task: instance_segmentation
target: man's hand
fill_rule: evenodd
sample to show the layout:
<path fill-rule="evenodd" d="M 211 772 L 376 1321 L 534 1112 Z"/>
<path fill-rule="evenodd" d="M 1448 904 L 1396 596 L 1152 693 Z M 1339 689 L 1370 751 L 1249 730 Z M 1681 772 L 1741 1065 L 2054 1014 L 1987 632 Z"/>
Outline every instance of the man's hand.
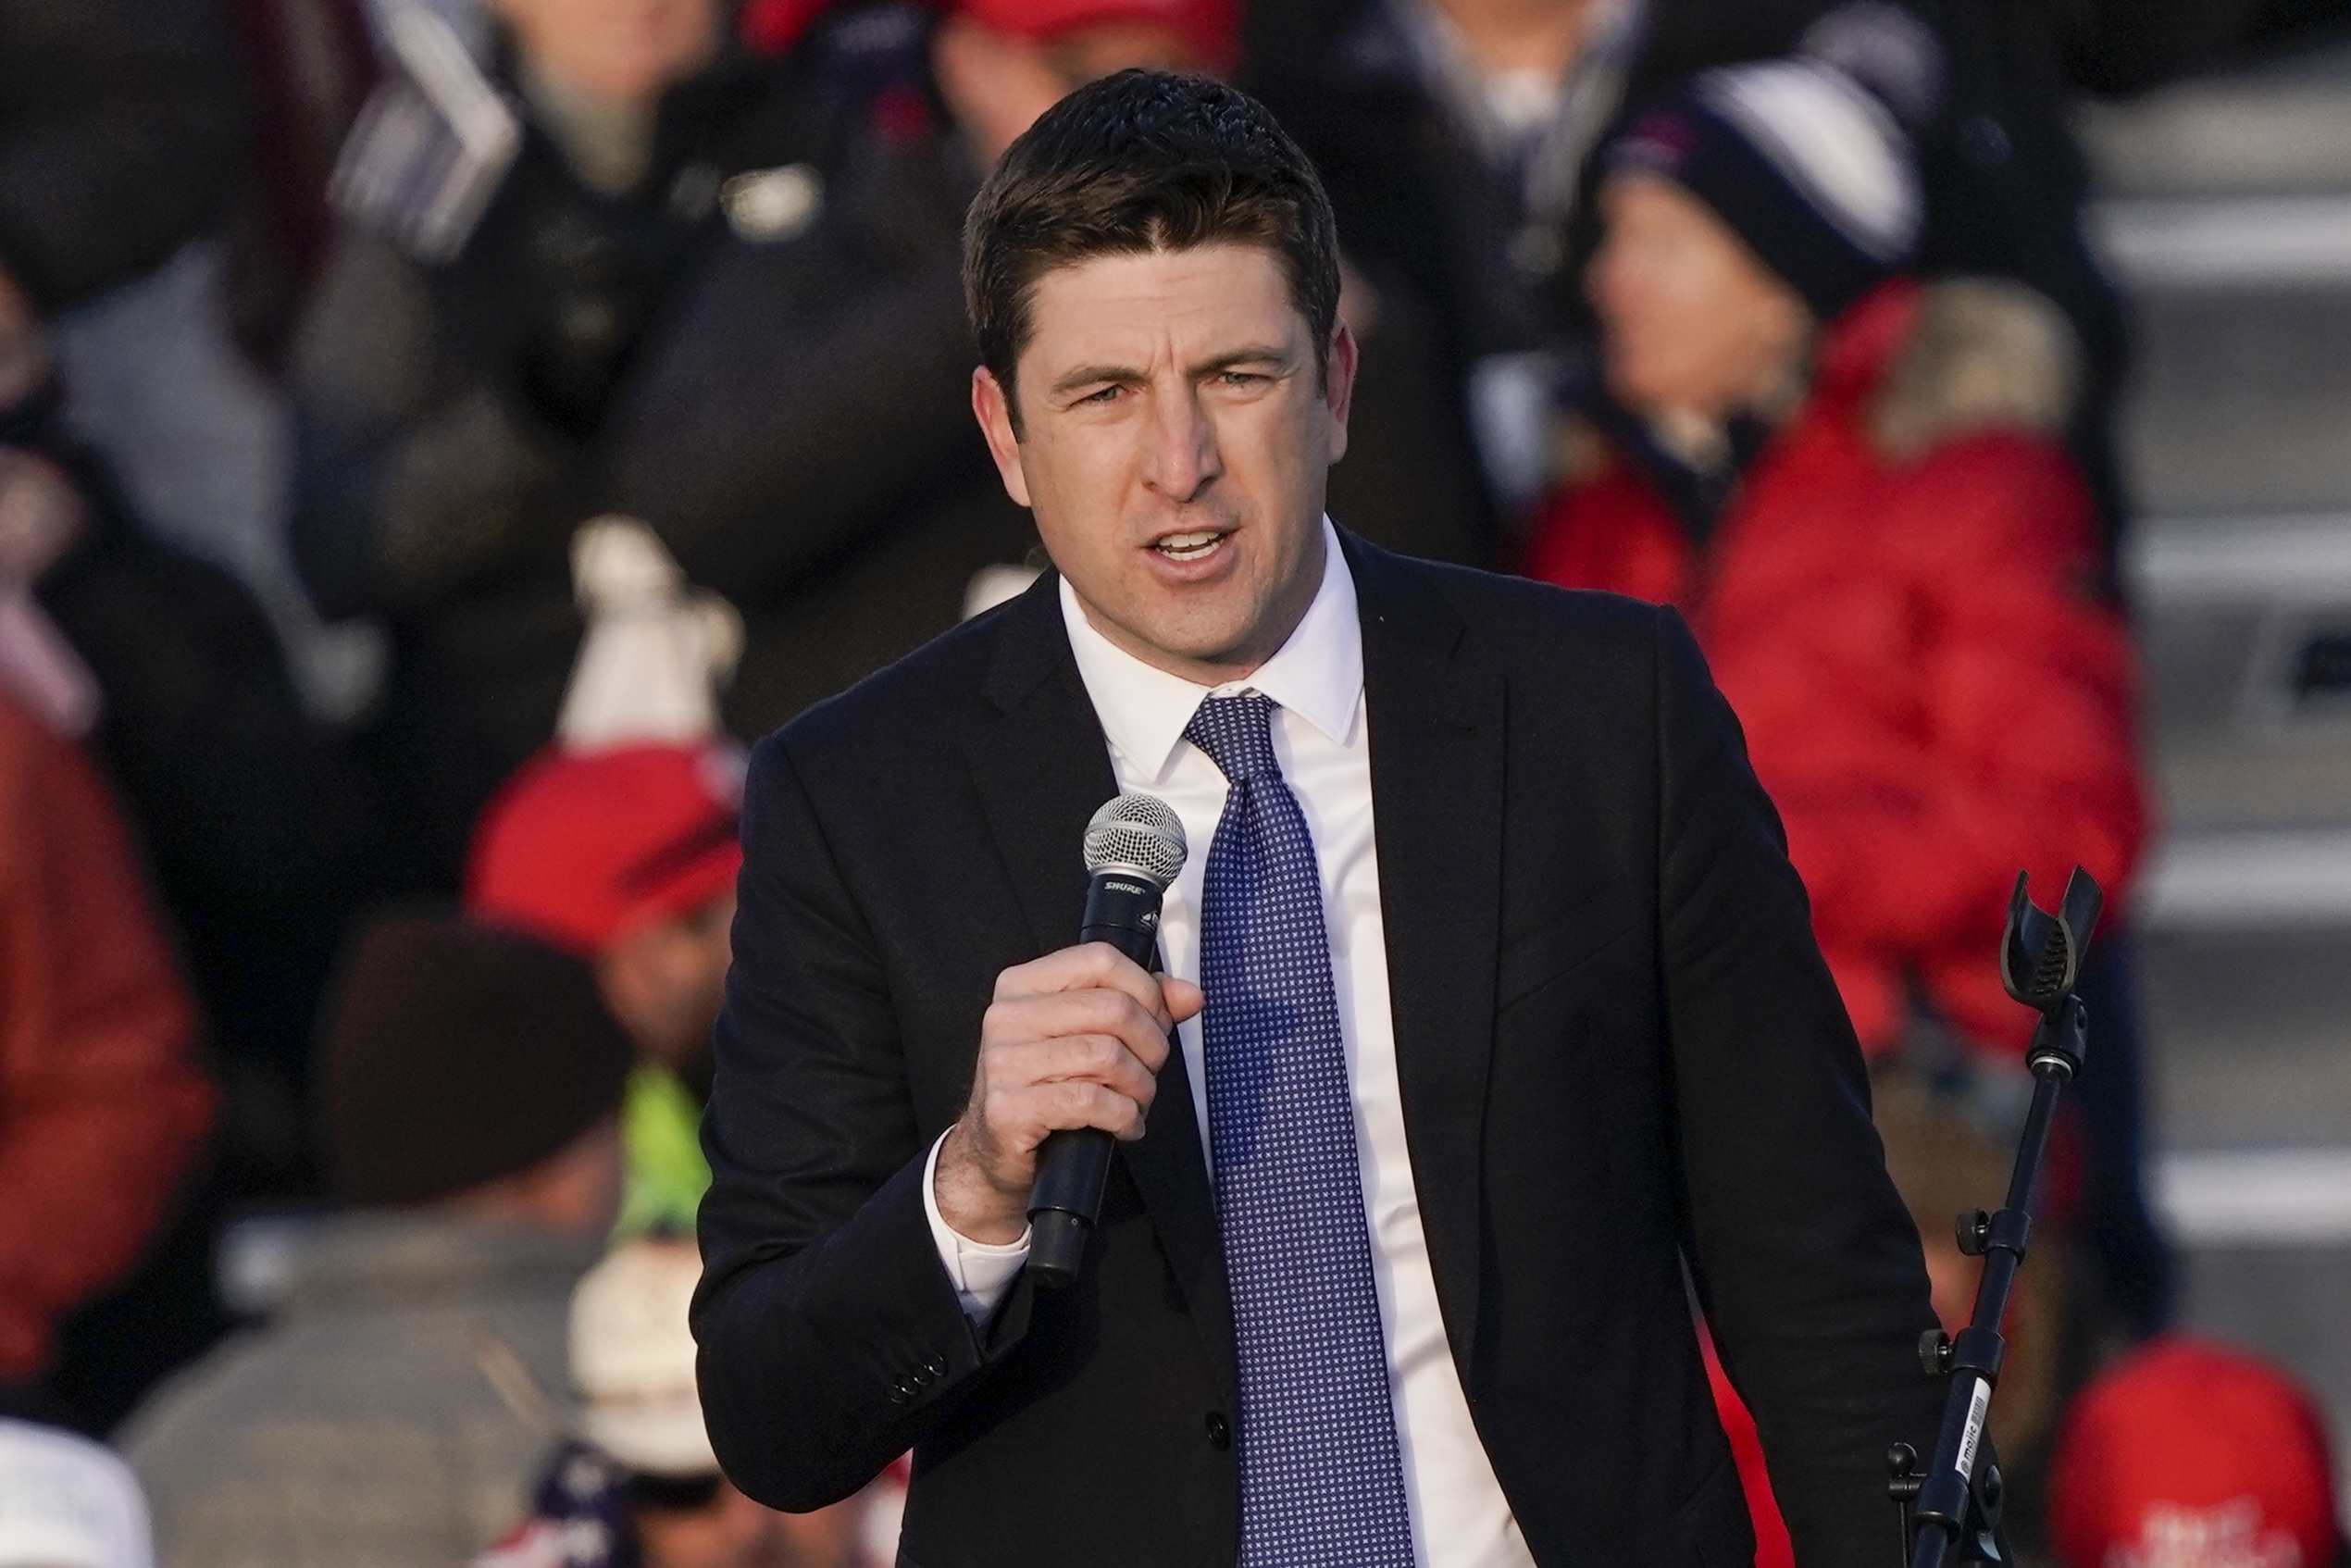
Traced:
<path fill-rule="evenodd" d="M 1001 1245 L 1017 1240 L 1024 1232 L 1039 1144 L 1053 1130 L 1098 1126 L 1126 1141 L 1140 1139 L 1175 1024 L 1200 1012 L 1202 992 L 1189 981 L 1150 975 L 1105 943 L 1092 943 L 1061 951 L 1001 973 L 984 1021 L 969 1105 L 941 1147 L 934 1176 L 939 1213 L 955 1232 L 976 1242 Z"/>

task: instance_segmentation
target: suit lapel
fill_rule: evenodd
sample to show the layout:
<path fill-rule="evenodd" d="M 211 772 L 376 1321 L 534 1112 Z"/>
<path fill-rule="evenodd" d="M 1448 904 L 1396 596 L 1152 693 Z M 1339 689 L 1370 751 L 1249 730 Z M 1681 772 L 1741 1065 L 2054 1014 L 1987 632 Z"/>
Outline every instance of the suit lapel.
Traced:
<path fill-rule="evenodd" d="M 1004 868 L 1039 952 L 1053 951 L 1074 940 L 1087 884 L 1080 846 L 1090 815 L 1116 790 L 1105 740 L 1069 651 L 1051 573 L 1007 611 L 1007 623 L 997 641 L 982 690 L 1001 712 L 995 724 L 978 728 L 967 744 L 971 773 Z"/>
<path fill-rule="evenodd" d="M 1505 767 L 1504 687 L 1500 674 L 1460 655 L 1464 628 L 1459 616 L 1412 566 L 1342 535 L 1357 585 L 1362 621 L 1376 843 L 1400 1091 L 1417 1199 L 1454 1360 L 1469 1390 L 1479 1304 L 1484 1114 L 1493 1033 Z"/>
<path fill-rule="evenodd" d="M 1048 573 L 1010 609 L 982 689 L 1001 715 L 966 744 L 971 774 L 1004 868 L 1039 952 L 1054 951 L 1074 941 L 1087 888 L 1080 846 L 1089 816 L 1117 790 L 1106 740 L 1068 646 L 1054 575 Z M 1143 1140 L 1118 1149 L 1203 1339 L 1206 1355 L 1228 1400 L 1237 1402 L 1238 1377 L 1229 1299 L 1205 1161 L 1182 1052 L 1176 1050 L 1163 1068 Z"/>

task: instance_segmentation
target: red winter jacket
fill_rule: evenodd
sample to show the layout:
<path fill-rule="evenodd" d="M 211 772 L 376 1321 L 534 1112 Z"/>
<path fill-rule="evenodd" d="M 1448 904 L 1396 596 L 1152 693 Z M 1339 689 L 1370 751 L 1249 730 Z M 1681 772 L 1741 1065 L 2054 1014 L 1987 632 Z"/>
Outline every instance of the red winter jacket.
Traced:
<path fill-rule="evenodd" d="M 1906 1021 L 1909 984 L 1964 1037 L 2007 1049 L 2020 1042 L 2031 1016 L 2006 999 L 1996 977 L 1996 950 L 2016 871 L 2026 867 L 2046 907 L 2076 861 L 2089 867 L 2117 908 L 2146 828 L 2133 729 L 2134 665 L 2123 625 L 2092 592 L 2096 562 L 2091 499 L 2054 436 L 2059 392 L 2024 416 L 2018 389 L 2033 383 L 2034 303 L 2004 286 L 1969 280 L 1926 288 L 1904 280 L 1885 285 L 1823 330 L 1808 401 L 1749 465 L 1703 549 L 1696 549 L 1642 468 L 1605 443 L 1547 504 L 1524 562 L 1535 578 L 1674 604 L 1688 618 L 1746 730 L 1754 766 L 1784 816 L 1792 857 L 1811 894 L 1817 935 L 1867 1051 L 1889 1050 Z M 2064 380 L 2042 354 L 2041 384 Z"/>
<path fill-rule="evenodd" d="M 33 1377 L 46 1362 L 55 1317 L 111 1281 L 136 1259 L 211 1124 L 216 1096 L 194 1059 L 195 1014 L 158 929 L 126 834 L 96 774 L 72 746 L 50 734 L 10 697 L 0 694 L 0 1382 Z"/>

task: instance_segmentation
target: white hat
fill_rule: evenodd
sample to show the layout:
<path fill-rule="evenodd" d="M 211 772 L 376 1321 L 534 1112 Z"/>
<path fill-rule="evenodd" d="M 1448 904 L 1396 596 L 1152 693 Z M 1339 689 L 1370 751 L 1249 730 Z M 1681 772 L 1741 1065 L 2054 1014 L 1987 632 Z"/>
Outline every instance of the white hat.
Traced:
<path fill-rule="evenodd" d="M 642 1238 L 621 1245 L 584 1276 L 573 1293 L 570 1313 L 570 1363 L 574 1382 L 582 1397 L 581 1437 L 614 1461 L 631 1470 L 666 1475 L 703 1475 L 719 1469 L 704 1426 L 695 1378 L 695 1346 L 688 1322 L 689 1304 L 702 1270 L 697 1251 L 690 1243 Z"/>
<path fill-rule="evenodd" d="M 101 1445 L 66 1431 L 11 1419 L 0 1419 L 0 1568 L 154 1568 L 148 1511 L 136 1480 L 119 1458 Z"/>
<path fill-rule="evenodd" d="M 715 735 L 719 728 L 715 689 L 730 676 L 743 649 L 742 618 L 722 596 L 693 588 L 658 537 L 645 524 L 631 518 L 605 515 L 584 523 L 573 537 L 572 562 L 576 597 L 588 624 L 559 715 L 557 735 L 567 751 L 581 752 L 644 742 L 689 743 Z"/>

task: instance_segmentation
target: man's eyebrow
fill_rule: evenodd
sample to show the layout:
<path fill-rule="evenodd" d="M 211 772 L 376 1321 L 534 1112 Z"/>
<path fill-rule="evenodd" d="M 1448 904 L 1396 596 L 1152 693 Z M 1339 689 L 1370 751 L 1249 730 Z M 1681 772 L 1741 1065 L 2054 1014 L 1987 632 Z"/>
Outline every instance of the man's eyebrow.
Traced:
<path fill-rule="evenodd" d="M 1049 395 L 1062 395 L 1083 388 L 1109 384 L 1136 384 L 1149 380 L 1148 372 L 1133 367 L 1112 364 L 1097 364 L 1079 367 L 1056 379 L 1048 388 Z M 1247 344 L 1213 355 L 1193 367 L 1190 374 L 1195 378 L 1213 375 L 1241 366 L 1280 366 L 1289 362 L 1290 351 L 1281 344 Z"/>
<path fill-rule="evenodd" d="M 1196 376 L 1213 375 L 1244 365 L 1287 365 L 1290 359 L 1290 349 L 1279 344 L 1253 344 L 1240 347 L 1215 355 L 1195 367 L 1192 373 Z"/>
<path fill-rule="evenodd" d="M 1077 390 L 1082 387 L 1109 383 L 1130 384 L 1148 379 L 1144 372 L 1132 367 L 1104 364 L 1080 367 L 1064 374 L 1051 384 L 1049 393 L 1056 395 Z"/>

